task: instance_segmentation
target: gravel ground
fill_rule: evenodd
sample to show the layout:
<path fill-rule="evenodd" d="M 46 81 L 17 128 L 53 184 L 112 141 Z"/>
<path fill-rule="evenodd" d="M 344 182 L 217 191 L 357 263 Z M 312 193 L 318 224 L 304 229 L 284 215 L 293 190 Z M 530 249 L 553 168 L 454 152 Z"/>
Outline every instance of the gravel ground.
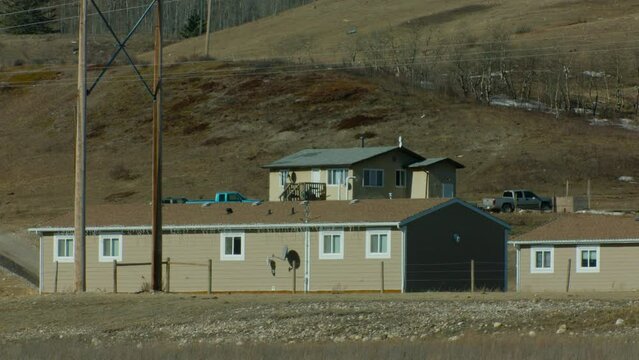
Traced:
<path fill-rule="evenodd" d="M 126 294 L 38 295 L 0 298 L 0 344 L 15 344 L 66 339 L 89 344 L 119 343 L 169 342 L 179 344 L 277 344 L 343 342 L 417 341 L 425 339 L 441 339 L 455 341 L 465 336 L 523 336 L 533 338 L 537 336 L 639 338 L 639 301 L 635 293 L 560 295 L 529 295 L 492 293 L 482 294 L 450 293 L 429 293 L 425 294 L 378 294 L 356 295 L 349 294 L 297 295 L 230 295 Z"/>

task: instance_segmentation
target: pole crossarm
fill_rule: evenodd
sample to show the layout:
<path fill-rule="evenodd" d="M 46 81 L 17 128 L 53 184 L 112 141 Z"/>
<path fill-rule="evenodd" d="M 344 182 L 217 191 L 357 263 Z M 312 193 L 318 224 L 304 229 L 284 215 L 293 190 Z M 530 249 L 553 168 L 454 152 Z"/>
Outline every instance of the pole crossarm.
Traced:
<path fill-rule="evenodd" d="M 157 0 L 152 0 L 145 10 L 144 12 L 134 25 L 125 38 L 121 41 L 112 28 L 109 22 L 106 18 L 101 10 L 95 2 L 95 0 L 91 0 L 92 5 L 94 6 L 97 12 L 117 44 L 117 48 L 113 53 L 108 61 L 102 69 L 102 70 L 93 83 L 87 90 L 87 95 L 91 93 L 108 70 L 120 52 L 123 52 L 128 61 L 141 82 L 142 82 L 147 91 L 152 97 L 154 101 L 158 93 L 156 88 L 154 92 L 140 73 L 140 72 L 134 61 L 126 49 L 126 44 L 137 30 L 150 11 L 157 2 Z"/>

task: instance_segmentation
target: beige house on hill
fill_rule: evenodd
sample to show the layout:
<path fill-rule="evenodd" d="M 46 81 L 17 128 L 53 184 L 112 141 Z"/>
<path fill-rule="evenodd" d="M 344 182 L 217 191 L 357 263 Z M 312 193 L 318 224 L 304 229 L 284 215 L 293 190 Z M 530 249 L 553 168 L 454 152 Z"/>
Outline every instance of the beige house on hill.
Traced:
<path fill-rule="evenodd" d="M 312 200 L 336 200 L 398 198 L 426 199 L 433 198 L 451 198 L 456 196 L 456 171 L 465 166 L 449 158 L 425 158 L 404 147 L 367 147 L 336 149 L 305 149 L 264 166 L 269 170 L 269 201 L 281 201 L 307 199 Z"/>
<path fill-rule="evenodd" d="M 466 290 L 470 287 L 469 260 L 474 259 L 477 273 L 475 280 L 477 288 L 506 289 L 506 244 L 509 227 L 499 219 L 457 199 L 445 200 L 378 199 L 380 200 L 297 202 L 267 202 L 259 204 L 212 204 L 208 206 L 173 204 L 163 206 L 163 288 L 172 292 L 205 292 L 209 286 L 213 292 L 288 292 L 292 290 L 294 276 L 297 291 L 322 292 L 387 291 Z M 108 205 L 89 207 L 87 213 L 86 261 L 87 291 L 117 292 L 135 292 L 148 289 L 150 281 L 152 245 L 150 220 L 151 206 L 146 205 Z M 30 230 L 40 236 L 40 293 L 72 291 L 74 272 L 73 214 L 70 213 L 47 224 Z"/>
<path fill-rule="evenodd" d="M 518 291 L 594 291 L 639 290 L 639 282 L 639 223 L 634 216 L 612 216 L 577 214 L 565 215 L 522 236 L 509 243 L 515 246 L 517 257 L 517 268 L 516 281 Z"/>

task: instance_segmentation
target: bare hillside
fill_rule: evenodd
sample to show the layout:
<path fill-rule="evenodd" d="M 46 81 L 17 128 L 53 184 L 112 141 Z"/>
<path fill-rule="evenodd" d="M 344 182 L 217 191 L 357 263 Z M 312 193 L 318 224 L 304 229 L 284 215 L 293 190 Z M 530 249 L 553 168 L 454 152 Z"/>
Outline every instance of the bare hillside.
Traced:
<path fill-rule="evenodd" d="M 459 196 L 471 200 L 494 194 L 506 187 L 530 187 L 547 194 L 563 192 L 564 180 L 570 179 L 575 193 L 585 193 L 585 179 L 592 178 L 596 208 L 638 208 L 639 194 L 635 184 L 618 181 L 619 176 L 635 176 L 639 165 L 639 133 L 619 128 L 593 126 L 579 117 L 556 119 L 550 115 L 482 106 L 399 85 L 392 79 L 314 68 L 292 72 L 277 72 L 288 64 L 262 64 L 205 62 L 166 68 L 164 182 L 165 196 L 207 197 L 217 190 L 238 190 L 250 196 L 263 198 L 267 196 L 267 171 L 260 166 L 291 152 L 308 147 L 346 147 L 359 145 L 358 135 L 366 132 L 368 145 L 393 145 L 401 134 L 411 150 L 430 156 L 450 156 L 466 165 L 459 178 Z M 0 129 L 0 190 L 1 196 L 0 221 L 6 228 L 25 228 L 71 209 L 73 194 L 73 161 L 75 82 L 73 73 L 36 68 L 21 76 L 23 68 L 13 68 L 1 74 L 2 81 L 19 82 L 21 86 L 6 88 L 0 92 L 3 125 Z M 151 119 L 150 100 L 141 84 L 135 82 L 128 69 L 117 69 L 89 98 L 88 203 L 95 204 L 110 202 L 145 202 L 150 200 Z"/>
<path fill-rule="evenodd" d="M 307 5 L 286 11 L 274 17 L 266 18 L 241 26 L 217 32 L 212 35 L 212 56 L 225 59 L 283 58 L 295 60 L 340 63 L 348 60 L 356 53 L 357 43 L 372 35 L 392 31 L 414 34 L 420 39 L 417 48 L 424 51 L 431 46 L 449 45 L 465 33 L 485 42 L 487 35 L 497 29 L 503 33 L 514 34 L 513 41 L 523 48 L 543 49 L 550 46 L 572 46 L 574 51 L 585 45 L 593 45 L 602 50 L 618 41 L 631 40 L 636 34 L 639 17 L 639 4 L 631 0 L 605 0 L 599 1 L 549 0 L 537 1 L 519 0 L 501 1 L 453 0 L 319 0 Z M 194 55 L 202 55 L 204 38 L 198 37 L 177 43 L 167 48 L 167 61 L 175 61 Z M 393 46 L 408 46 L 408 43 L 398 43 Z"/>

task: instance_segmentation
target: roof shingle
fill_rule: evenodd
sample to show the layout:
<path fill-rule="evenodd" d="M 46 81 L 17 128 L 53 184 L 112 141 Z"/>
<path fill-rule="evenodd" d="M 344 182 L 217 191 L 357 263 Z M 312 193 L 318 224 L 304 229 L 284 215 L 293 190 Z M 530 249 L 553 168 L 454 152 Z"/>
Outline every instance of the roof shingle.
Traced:
<path fill-rule="evenodd" d="M 639 222 L 632 216 L 614 216 L 582 214 L 572 214 L 570 215 L 564 215 L 549 223 L 541 226 L 533 230 L 518 237 L 515 241 L 536 242 L 540 242 L 556 240 L 587 240 L 620 239 L 639 239 Z"/>
<path fill-rule="evenodd" d="M 304 222 L 304 206 L 296 202 L 266 202 L 259 205 L 245 204 L 212 204 L 207 207 L 196 205 L 172 204 L 163 206 L 163 226 L 210 225 L 279 224 L 299 224 Z M 450 199 L 372 199 L 368 200 L 360 200 L 352 205 L 350 201 L 326 201 L 310 202 L 308 222 L 313 224 L 332 223 L 352 223 L 399 222 L 422 211 L 443 203 Z M 149 226 L 151 218 L 151 206 L 147 204 L 134 204 L 130 205 L 104 205 L 87 207 L 86 227 Z M 54 227 L 73 227 L 73 213 L 71 212 L 44 224 L 41 228 Z M 230 214 L 227 209 L 233 209 Z"/>
<path fill-rule="evenodd" d="M 316 166 L 342 166 L 354 164 L 359 162 L 385 153 L 397 149 L 408 152 L 419 159 L 424 158 L 405 148 L 390 146 L 384 147 L 369 147 L 347 148 L 321 149 L 305 149 L 277 160 L 263 167 L 268 168 L 294 168 Z"/>

